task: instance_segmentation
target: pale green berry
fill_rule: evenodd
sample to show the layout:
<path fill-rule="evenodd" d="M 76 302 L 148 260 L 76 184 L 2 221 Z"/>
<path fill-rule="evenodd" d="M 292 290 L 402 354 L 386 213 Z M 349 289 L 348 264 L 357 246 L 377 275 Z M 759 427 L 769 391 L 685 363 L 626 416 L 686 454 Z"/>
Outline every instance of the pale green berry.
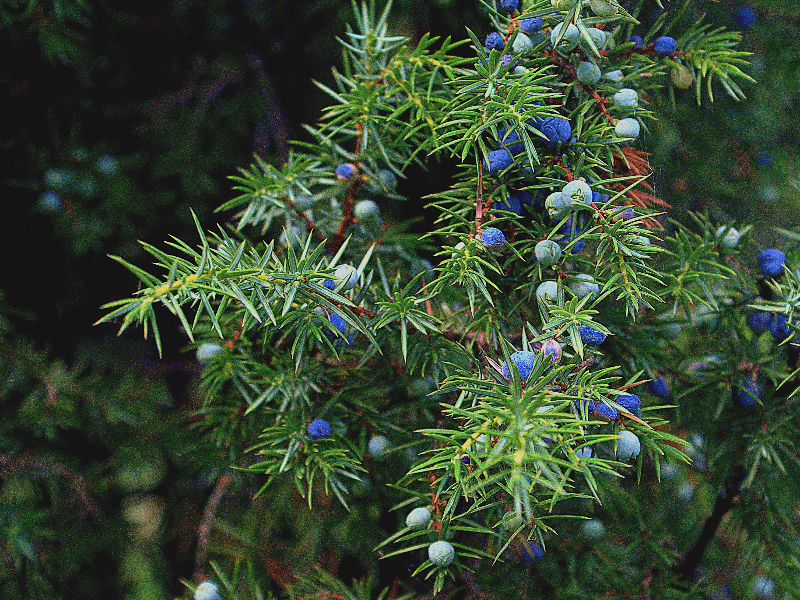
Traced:
<path fill-rule="evenodd" d="M 534 45 L 530 38 L 525 34 L 521 32 L 518 32 L 512 46 L 514 54 L 518 54 L 524 56 L 528 56 L 532 54 L 534 50 Z"/>
<path fill-rule="evenodd" d="M 694 77 L 691 70 L 686 65 L 680 65 L 676 68 L 672 68 L 670 72 L 670 78 L 674 86 L 680 89 L 689 89 L 692 85 L 694 81 Z"/>
<path fill-rule="evenodd" d="M 391 442 L 385 436 L 379 435 L 375 435 L 368 441 L 368 453 L 375 459 L 379 459 L 384 457 L 391 447 Z"/>
<path fill-rule="evenodd" d="M 730 250 L 734 248 L 738 245 L 740 238 L 740 234 L 736 228 L 725 226 L 721 226 L 716 231 L 716 236 L 719 240 L 719 244 L 723 248 Z"/>
<path fill-rule="evenodd" d="M 618 8 L 616 3 L 606 0 L 590 0 L 590 8 L 595 15 L 599 17 L 610 17 L 616 15 Z"/>
<path fill-rule="evenodd" d="M 623 88 L 613 95 L 614 104 L 618 106 L 637 107 L 638 105 L 638 94 L 635 90 L 628 88 Z"/>
<path fill-rule="evenodd" d="M 551 219 L 558 220 L 570 213 L 570 206 L 562 196 L 562 192 L 556 192 L 549 194 L 545 201 L 545 206 L 551 218 Z"/>
<path fill-rule="evenodd" d="M 615 71 L 610 71 L 603 74 L 603 78 L 607 79 L 611 81 L 618 82 L 624 78 L 624 73 L 620 70 L 613 70 Z"/>
<path fill-rule="evenodd" d="M 507 531 L 515 531 L 521 527 L 524 523 L 524 519 L 513 511 L 508 511 L 503 515 L 502 524 L 503 528 Z"/>
<path fill-rule="evenodd" d="M 563 21 L 552 28 L 550 37 L 551 45 L 563 52 L 569 52 L 577 46 L 580 38 L 580 31 L 576 25 Z M 556 41 L 560 38 L 557 48 Z"/>
<path fill-rule="evenodd" d="M 194 600 L 220 600 L 219 588 L 214 582 L 208 581 L 204 581 L 198 585 L 194 592 Z"/>
<path fill-rule="evenodd" d="M 581 179 L 575 179 L 569 182 L 563 187 L 561 192 L 564 204 L 571 207 L 578 208 L 584 207 L 590 205 L 592 201 L 592 190 L 588 183 Z"/>
<path fill-rule="evenodd" d="M 599 292 L 599 285 L 595 282 L 594 277 L 588 274 L 577 274 L 567 285 L 572 292 L 578 297 L 582 298 L 588 295 L 598 296 Z"/>
<path fill-rule="evenodd" d="M 558 243 L 552 240 L 542 240 L 535 245 L 535 255 L 538 262 L 545 267 L 550 266 L 558 262 L 562 255 L 562 250 Z"/>
<path fill-rule="evenodd" d="M 223 348 L 220 344 L 212 343 L 203 343 L 197 348 L 196 355 L 198 360 L 203 361 L 208 360 L 223 350 Z"/>
<path fill-rule="evenodd" d="M 453 547 L 448 541 L 440 540 L 431 544 L 428 549 L 428 556 L 430 561 L 435 565 L 441 567 L 445 567 L 449 565 L 453 562 L 455 556 L 455 552 Z"/>
<path fill-rule="evenodd" d="M 582 83 L 592 85 L 596 84 L 599 80 L 601 76 L 601 69 L 594 63 L 587 61 L 582 61 L 579 65 L 576 71 L 577 78 Z"/>
<path fill-rule="evenodd" d="M 432 519 L 432 512 L 426 507 L 417 507 L 408 514 L 406 518 L 406 526 L 412 529 L 419 530 L 427 528 Z"/>
<path fill-rule="evenodd" d="M 597 540 L 603 538 L 605 534 L 605 527 L 602 521 L 596 519 L 590 519 L 584 522 L 582 526 L 582 534 L 588 539 Z"/>
<path fill-rule="evenodd" d="M 577 0 L 551 0 L 551 6 L 557 10 L 561 11 L 570 10 L 575 6 Z"/>
<path fill-rule="evenodd" d="M 540 283 L 536 291 L 536 296 L 548 301 L 556 302 L 558 298 L 558 283 L 554 281 L 545 281 Z"/>
<path fill-rule="evenodd" d="M 354 288 L 358 282 L 358 272 L 356 268 L 350 265 L 339 265 L 334 272 L 334 279 L 340 280 L 344 282 L 342 289 L 347 290 Z"/>
<path fill-rule="evenodd" d="M 603 49 L 606 43 L 607 35 L 604 31 L 593 27 L 589 27 L 591 28 L 587 28 L 588 36 L 591 40 L 597 50 L 599 51 Z M 585 42 L 581 45 L 588 50 L 589 48 L 589 44 Z"/>
<path fill-rule="evenodd" d="M 357 202 L 354 208 L 354 216 L 360 221 L 373 219 L 380 215 L 380 208 L 375 201 L 367 199 Z"/>
<path fill-rule="evenodd" d="M 615 127 L 615 135 L 620 138 L 627 138 L 631 139 L 639 137 L 640 131 L 640 123 L 634 118 L 624 118 L 619 120 Z"/>

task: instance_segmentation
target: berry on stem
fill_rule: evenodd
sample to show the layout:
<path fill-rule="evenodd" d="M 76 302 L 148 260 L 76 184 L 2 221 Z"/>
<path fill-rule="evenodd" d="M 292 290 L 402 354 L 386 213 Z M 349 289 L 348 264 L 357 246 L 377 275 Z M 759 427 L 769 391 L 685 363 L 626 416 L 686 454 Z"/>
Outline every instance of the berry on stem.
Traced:
<path fill-rule="evenodd" d="M 782 251 L 774 248 L 768 248 L 761 252 L 758 257 L 758 267 L 762 274 L 769 277 L 779 277 L 783 275 L 786 256 Z"/>
<path fill-rule="evenodd" d="M 525 382 L 531 374 L 536 356 L 535 353 L 528 351 L 517 351 L 510 355 L 511 361 L 516 365 L 521 381 Z M 512 377 L 510 368 L 504 360 L 501 367 L 503 376 L 506 380 L 511 380 Z"/>
<path fill-rule="evenodd" d="M 627 430 L 622 430 L 619 434 L 619 438 L 617 441 L 617 458 L 620 460 L 626 461 L 639 455 L 641 451 L 641 443 L 638 437 L 633 433 Z"/>
<path fill-rule="evenodd" d="M 351 163 L 343 163 L 338 165 L 335 171 L 337 178 L 341 181 L 346 181 L 354 177 L 357 171 L 356 167 Z"/>
<path fill-rule="evenodd" d="M 418 530 L 427 528 L 432 519 L 432 512 L 426 507 L 417 507 L 408 514 L 405 522 L 407 527 Z"/>
<path fill-rule="evenodd" d="M 581 339 L 585 345 L 592 346 L 599 346 L 604 342 L 607 336 L 598 330 L 587 326 L 582 325 L 578 327 Z"/>
<path fill-rule="evenodd" d="M 494 227 L 488 227 L 481 233 L 480 238 L 484 246 L 495 250 L 499 250 L 503 248 L 505 244 L 505 237 L 502 231 Z"/>
<path fill-rule="evenodd" d="M 492 50 L 502 51 L 504 47 L 504 43 L 503 38 L 499 33 L 495 32 L 491 32 L 487 37 L 484 43 L 487 49 Z"/>
<path fill-rule="evenodd" d="M 527 34 L 532 34 L 537 32 L 542 29 L 543 23 L 543 19 L 540 17 L 534 17 L 530 18 L 522 19 L 519 22 L 519 29 L 523 32 Z"/>
<path fill-rule="evenodd" d="M 677 43 L 674 37 L 668 36 L 660 36 L 654 42 L 654 50 L 657 55 L 670 55 L 676 52 L 677 48 Z"/>

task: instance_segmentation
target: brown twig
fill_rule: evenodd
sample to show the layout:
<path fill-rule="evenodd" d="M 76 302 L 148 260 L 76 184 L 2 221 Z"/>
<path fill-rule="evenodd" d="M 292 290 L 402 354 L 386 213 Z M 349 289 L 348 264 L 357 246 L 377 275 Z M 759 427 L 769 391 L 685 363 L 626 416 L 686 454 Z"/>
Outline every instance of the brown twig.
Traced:
<path fill-rule="evenodd" d="M 217 480 L 213 491 L 206 504 L 201 521 L 198 527 L 198 541 L 197 550 L 195 556 L 195 569 L 193 577 L 194 581 L 200 581 L 206 578 L 205 574 L 205 570 L 203 566 L 206 558 L 209 541 L 214 519 L 216 515 L 223 496 L 232 482 L 232 475 L 228 472 L 224 472 Z"/>

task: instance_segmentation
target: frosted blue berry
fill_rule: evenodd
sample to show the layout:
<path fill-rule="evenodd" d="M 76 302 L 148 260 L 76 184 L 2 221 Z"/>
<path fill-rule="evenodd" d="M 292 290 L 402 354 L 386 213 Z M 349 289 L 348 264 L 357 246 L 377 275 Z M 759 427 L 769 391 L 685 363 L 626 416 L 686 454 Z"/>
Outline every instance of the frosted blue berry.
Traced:
<path fill-rule="evenodd" d="M 634 35 L 629 38 L 629 42 L 633 43 L 635 49 L 639 49 L 643 48 L 644 42 L 642 37 L 637 35 Z"/>
<path fill-rule="evenodd" d="M 428 555 L 430 562 L 439 567 L 445 567 L 449 565 L 453 562 L 455 556 L 455 552 L 453 547 L 448 541 L 440 540 L 431 544 L 428 548 Z"/>
<path fill-rule="evenodd" d="M 592 201 L 592 190 L 588 183 L 581 179 L 574 179 L 566 184 L 561 191 L 562 197 L 568 205 L 575 208 L 579 208 L 589 206 Z"/>
<path fill-rule="evenodd" d="M 613 70 L 603 74 L 603 78 L 607 79 L 614 82 L 620 82 L 624 77 L 624 73 L 620 70 Z"/>
<path fill-rule="evenodd" d="M 599 80 L 601 76 L 601 69 L 594 63 L 587 61 L 582 61 L 579 65 L 576 71 L 576 76 L 581 83 L 592 85 L 596 84 Z"/>
<path fill-rule="evenodd" d="M 517 10 L 519 4 L 519 0 L 501 0 L 501 4 L 504 9 L 509 13 Z"/>
<path fill-rule="evenodd" d="M 772 277 L 779 277 L 783 275 L 786 258 L 785 254 L 780 250 L 772 248 L 768 248 L 761 252 L 758 257 L 758 265 L 759 269 L 765 276 Z"/>
<path fill-rule="evenodd" d="M 347 325 L 346 320 L 336 313 L 330 313 L 329 320 L 333 327 L 341 333 L 344 333 Z"/>
<path fill-rule="evenodd" d="M 220 344 L 212 343 L 203 343 L 197 348 L 196 355 L 197 359 L 201 361 L 209 360 L 214 356 L 223 350 L 223 348 Z"/>
<path fill-rule="evenodd" d="M 545 281 L 540 283 L 536 290 L 536 296 L 545 300 L 546 301 L 557 302 L 558 296 L 558 284 L 554 281 Z"/>
<path fill-rule="evenodd" d="M 336 282 L 334 282 L 334 280 L 330 278 L 326 278 L 323 283 L 324 287 L 325 287 L 330 290 L 334 290 L 336 286 Z"/>
<path fill-rule="evenodd" d="M 521 381 L 526 381 L 530 375 L 532 371 L 536 356 L 535 353 L 528 351 L 517 351 L 510 355 L 511 361 L 516 365 Z M 503 376 L 506 380 L 511 380 L 512 376 L 510 370 L 510 368 L 504 360 L 501 367 Z"/>
<path fill-rule="evenodd" d="M 322 419 L 314 419 L 307 425 L 307 432 L 310 438 L 316 440 L 328 438 L 331 436 L 332 430 L 330 424 L 326 421 Z"/>
<path fill-rule="evenodd" d="M 550 38 L 551 45 L 558 50 L 565 52 L 570 52 L 577 46 L 580 39 L 580 31 L 576 25 L 567 21 L 563 21 L 552 28 Z M 559 38 L 558 45 L 556 43 Z"/>
<path fill-rule="evenodd" d="M 391 442 L 384 436 L 380 435 L 376 435 L 371 437 L 368 443 L 368 452 L 373 458 L 378 459 L 382 458 L 388 452 L 391 447 Z"/>
<path fill-rule="evenodd" d="M 747 320 L 747 324 L 756 334 L 760 334 L 771 328 L 773 313 L 765 311 L 755 310 L 748 311 Z"/>
<path fill-rule="evenodd" d="M 53 191 L 46 191 L 39 196 L 37 203 L 37 208 L 43 212 L 54 213 L 59 212 L 62 208 L 63 204 L 60 195 Z"/>
<path fill-rule="evenodd" d="M 633 432 L 626 430 L 621 430 L 617 442 L 617 457 L 619 460 L 626 461 L 639 455 L 641 451 L 641 444 L 639 439 Z"/>
<path fill-rule="evenodd" d="M 513 164 L 513 157 L 509 151 L 505 149 L 488 151 L 488 165 L 486 160 L 484 160 L 483 165 L 484 169 L 487 170 L 490 175 L 497 175 L 509 167 Z"/>
<path fill-rule="evenodd" d="M 677 48 L 677 43 L 674 37 L 668 36 L 660 36 L 654 42 L 654 50 L 657 55 L 670 55 L 676 52 Z"/>
<path fill-rule="evenodd" d="M 533 54 L 535 49 L 534 44 L 528 36 L 521 32 L 517 32 L 517 34 L 512 45 L 512 50 L 514 54 L 524 56 L 529 56 Z"/>
<path fill-rule="evenodd" d="M 549 145 L 556 146 L 559 142 L 565 144 L 570 141 L 572 134 L 571 124 L 568 119 L 560 117 L 549 117 L 544 119 L 539 129 L 546 136 Z"/>
<path fill-rule="evenodd" d="M 641 127 L 637 119 L 629 117 L 619 120 L 615 127 L 615 135 L 620 138 L 626 138 L 631 139 L 639 137 Z"/>
<path fill-rule="evenodd" d="M 538 262 L 545 267 L 550 266 L 558 262 L 562 255 L 562 250 L 558 243 L 552 240 L 542 240 L 535 245 L 535 255 Z"/>
<path fill-rule="evenodd" d="M 495 250 L 499 250 L 503 248 L 505 244 L 505 237 L 502 231 L 494 227 L 487 227 L 481 234 L 480 239 L 484 246 Z"/>
<path fill-rule="evenodd" d="M 118 160 L 112 155 L 106 154 L 99 157 L 96 161 L 95 168 L 101 175 L 109 177 L 117 173 L 118 169 Z"/>
<path fill-rule="evenodd" d="M 426 507 L 417 507 L 408 514 L 405 522 L 407 527 L 418 530 L 427 528 L 432 519 L 432 512 Z"/>
<path fill-rule="evenodd" d="M 599 346 L 606 340 L 606 334 L 588 326 L 581 325 L 579 327 L 579 331 L 582 342 L 586 345 L 591 346 Z"/>
<path fill-rule="evenodd" d="M 511 212 L 517 215 L 521 215 L 521 203 L 519 199 L 515 195 L 511 194 L 504 199 L 506 200 L 495 202 L 493 206 L 494 210 L 499 210 Z"/>
<path fill-rule="evenodd" d="M 527 34 L 532 34 L 537 32 L 542 29 L 543 23 L 543 19 L 540 17 L 534 17 L 530 18 L 522 19 L 519 22 L 519 29 L 523 32 Z"/>
<path fill-rule="evenodd" d="M 655 376 L 647 385 L 651 394 L 664 400 L 668 400 L 670 397 L 670 392 L 665 378 L 660 376 Z"/>
<path fill-rule="evenodd" d="M 736 390 L 736 399 L 741 406 L 746 407 L 756 406 L 760 397 L 760 388 L 756 382 L 752 377 L 747 377 L 742 383 L 740 389 Z"/>
<path fill-rule="evenodd" d="M 780 342 L 789 337 L 793 331 L 790 327 L 788 316 L 777 314 L 770 321 L 769 329 L 772 335 L 775 340 Z"/>
<path fill-rule="evenodd" d="M 377 204 L 377 203 L 372 200 L 367 199 L 359 201 L 355 205 L 353 211 L 354 216 L 360 221 L 370 220 L 380 215 L 380 209 Z"/>
<path fill-rule="evenodd" d="M 594 407 L 594 416 L 601 420 L 610 421 L 616 419 L 618 415 L 618 411 L 614 408 L 607 405 L 601 402 L 597 402 Z"/>
<path fill-rule="evenodd" d="M 640 398 L 635 394 L 624 394 L 618 396 L 613 400 L 628 412 L 638 416 L 641 406 Z"/>
<path fill-rule="evenodd" d="M 343 163 L 338 165 L 335 171 L 337 178 L 341 181 L 346 181 L 352 178 L 356 173 L 356 167 L 351 163 Z"/>
<path fill-rule="evenodd" d="M 763 576 L 760 576 L 755 579 L 753 586 L 754 592 L 759 596 L 766 598 L 773 596 L 775 586 L 773 580 Z"/>
<path fill-rule="evenodd" d="M 557 363 L 562 358 L 563 352 L 561 345 L 556 340 L 550 339 L 543 343 L 541 350 L 544 357 L 549 358 L 549 363 Z"/>
<path fill-rule="evenodd" d="M 507 130 L 502 127 L 498 129 L 498 140 L 504 147 L 507 150 L 513 154 L 518 154 L 524 151 L 524 144 L 516 131 L 512 130 Z"/>
<path fill-rule="evenodd" d="M 220 600 L 219 588 L 214 582 L 208 581 L 204 581 L 195 588 L 194 595 L 194 600 Z"/>
<path fill-rule="evenodd" d="M 623 88 L 613 95 L 614 104 L 617 106 L 638 107 L 638 93 L 634 90 L 630 88 Z"/>
<path fill-rule="evenodd" d="M 487 49 L 492 50 L 502 51 L 504 47 L 504 42 L 503 38 L 499 33 L 495 32 L 491 32 L 487 37 L 484 43 Z"/>

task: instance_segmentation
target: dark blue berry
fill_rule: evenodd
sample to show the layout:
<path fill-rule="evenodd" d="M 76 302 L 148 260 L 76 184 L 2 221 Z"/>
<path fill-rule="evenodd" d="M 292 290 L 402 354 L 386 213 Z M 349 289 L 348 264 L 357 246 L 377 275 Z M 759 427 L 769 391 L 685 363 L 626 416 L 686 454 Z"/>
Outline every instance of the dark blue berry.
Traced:
<path fill-rule="evenodd" d="M 643 48 L 643 40 L 642 36 L 634 35 L 629 38 L 629 42 L 633 42 L 634 44 L 634 48 L 639 49 Z"/>
<path fill-rule="evenodd" d="M 347 324 L 345 320 L 339 315 L 335 313 L 332 313 L 329 318 L 330 323 L 335 327 L 339 332 L 344 333 Z"/>
<path fill-rule="evenodd" d="M 772 248 L 768 248 L 761 252 L 758 257 L 758 263 L 759 269 L 765 276 L 772 277 L 779 277 L 783 275 L 786 258 L 785 254 L 780 250 Z"/>
<path fill-rule="evenodd" d="M 736 399 L 741 406 L 746 407 L 755 406 L 758 402 L 758 398 L 760 398 L 760 389 L 758 385 L 752 377 L 748 377 L 743 381 L 740 389 L 736 393 Z"/>
<path fill-rule="evenodd" d="M 599 346 L 607 339 L 605 334 L 593 328 L 582 325 L 579 328 L 581 338 L 584 344 L 590 346 Z"/>
<path fill-rule="evenodd" d="M 640 398 L 635 394 L 626 394 L 615 397 L 615 402 L 631 413 L 638 416 L 640 410 L 641 404 Z"/>
<path fill-rule="evenodd" d="M 322 419 L 314 419 L 308 424 L 307 431 L 310 438 L 315 440 L 329 438 L 332 432 L 330 424 L 326 421 Z"/>
<path fill-rule="evenodd" d="M 665 379 L 661 376 L 657 376 L 648 383 L 648 390 L 654 395 L 664 400 L 668 400 L 670 396 L 669 388 Z"/>
<path fill-rule="evenodd" d="M 488 156 L 488 165 L 486 160 L 483 163 L 483 168 L 487 170 L 490 175 L 497 175 L 502 171 L 510 167 L 513 162 L 513 157 L 508 150 L 504 149 L 489 151 Z"/>
<path fill-rule="evenodd" d="M 330 290 L 334 290 L 336 286 L 336 283 L 330 278 L 326 278 L 323 283 L 324 287 L 325 287 Z"/>
<path fill-rule="evenodd" d="M 504 128 L 498 128 L 498 135 L 499 141 L 507 150 L 513 154 L 517 154 L 524 151 L 524 144 L 516 131 L 512 130 L 508 131 Z"/>
<path fill-rule="evenodd" d="M 572 135 L 572 130 L 569 120 L 561 117 L 547 117 L 544 121 L 539 129 L 546 137 L 550 146 L 555 146 L 559 143 L 566 144 L 570 139 Z"/>
<path fill-rule="evenodd" d="M 734 17 L 738 26 L 743 29 L 749 29 L 758 21 L 758 13 L 756 9 L 748 5 L 744 4 L 737 7 L 734 11 Z"/>
<path fill-rule="evenodd" d="M 494 227 L 487 227 L 481 234 L 480 239 L 484 246 L 492 249 L 499 250 L 503 248 L 505 244 L 505 237 L 502 231 Z"/>
<path fill-rule="evenodd" d="M 782 341 L 790 336 L 792 332 L 792 330 L 789 325 L 789 319 L 784 315 L 776 314 L 770 323 L 769 328 L 772 335 L 776 341 Z"/>
<path fill-rule="evenodd" d="M 544 557 L 545 553 L 544 549 L 537 543 L 529 540 L 522 542 L 522 560 L 525 564 L 529 564 Z"/>
<path fill-rule="evenodd" d="M 503 38 L 500 34 L 496 32 L 491 32 L 487 37 L 485 41 L 485 46 L 490 50 L 494 50 L 501 51 L 504 47 L 504 43 Z"/>
<path fill-rule="evenodd" d="M 521 215 L 521 203 L 519 199 L 513 194 L 509 194 L 504 201 L 495 202 L 493 208 L 497 210 L 509 211 L 517 215 Z"/>
<path fill-rule="evenodd" d="M 516 365 L 521 379 L 523 382 L 527 380 L 533 368 L 534 362 L 536 357 L 535 353 L 527 351 L 516 351 L 510 357 L 511 361 Z M 502 374 L 507 380 L 511 380 L 511 373 L 509 367 L 505 361 L 502 363 Z"/>
<path fill-rule="evenodd" d="M 514 63 L 510 68 L 512 70 L 518 66 L 519 66 L 519 61 L 514 62 L 514 58 L 511 54 L 504 54 L 501 58 L 501 64 L 505 67 L 509 67 L 507 66 L 511 65 L 513 61 Z"/>
<path fill-rule="evenodd" d="M 521 19 L 519 22 L 519 29 L 525 33 L 530 34 L 538 32 L 542 28 L 543 24 L 543 19 L 540 17 L 533 17 L 531 18 Z"/>
<path fill-rule="evenodd" d="M 607 405 L 601 402 L 595 404 L 594 409 L 594 415 L 599 419 L 608 421 L 616 419 L 618 415 L 618 411 L 614 408 Z"/>
<path fill-rule="evenodd" d="M 517 10 L 519 4 L 519 0 L 501 0 L 501 4 L 504 9 L 509 13 Z"/>
<path fill-rule="evenodd" d="M 336 175 L 339 180 L 347 180 L 351 178 L 355 175 L 356 169 L 354 165 L 350 163 L 343 163 L 338 165 L 336 169 Z"/>
<path fill-rule="evenodd" d="M 754 160 L 757 167 L 762 168 L 769 168 L 774 164 L 774 160 L 772 156 L 769 152 L 760 152 L 755 155 Z"/>
<path fill-rule="evenodd" d="M 676 52 L 677 48 L 677 43 L 674 37 L 668 36 L 660 36 L 654 42 L 654 50 L 657 55 L 670 55 Z"/>
<path fill-rule="evenodd" d="M 756 334 L 760 334 L 768 330 L 771 326 L 773 313 L 753 309 L 755 310 L 748 311 L 747 320 L 747 324 Z"/>

